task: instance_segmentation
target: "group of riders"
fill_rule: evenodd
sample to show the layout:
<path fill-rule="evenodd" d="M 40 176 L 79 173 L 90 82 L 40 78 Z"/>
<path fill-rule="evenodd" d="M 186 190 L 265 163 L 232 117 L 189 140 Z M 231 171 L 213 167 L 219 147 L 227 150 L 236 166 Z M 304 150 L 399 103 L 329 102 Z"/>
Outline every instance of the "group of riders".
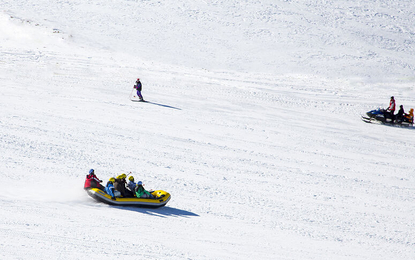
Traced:
<path fill-rule="evenodd" d="M 112 200 L 116 200 L 117 194 L 118 192 L 120 195 L 120 197 L 127 198 L 142 198 L 155 199 L 157 198 L 144 188 L 142 181 L 134 182 L 134 177 L 129 175 L 128 180 L 128 184 L 126 180 L 128 176 L 124 173 L 115 177 L 111 177 L 107 183 L 105 187 L 101 185 L 102 181 L 95 174 L 94 169 L 91 169 L 85 179 L 84 189 L 97 188 L 105 192 L 110 195 Z"/>
<path fill-rule="evenodd" d="M 405 113 L 403 106 L 404 105 L 400 105 L 400 109 L 396 115 L 394 114 L 396 109 L 396 103 L 393 95 L 390 100 L 390 103 L 388 108 L 383 112 L 385 120 L 388 118 L 391 119 L 391 123 L 398 123 L 407 122 L 411 124 L 413 124 L 414 120 L 414 110 L 412 107 L 409 112 L 410 113 Z"/>

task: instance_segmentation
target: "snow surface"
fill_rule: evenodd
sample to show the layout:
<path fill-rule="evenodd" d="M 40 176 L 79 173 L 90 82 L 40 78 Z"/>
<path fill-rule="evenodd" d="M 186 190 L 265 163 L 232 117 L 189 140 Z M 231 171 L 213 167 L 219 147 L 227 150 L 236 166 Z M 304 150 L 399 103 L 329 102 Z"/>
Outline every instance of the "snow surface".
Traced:
<path fill-rule="evenodd" d="M 366 124 L 360 120 L 360 115 L 374 108 L 387 106 L 391 95 L 408 110 L 415 105 L 415 50 L 414 3 L 405 0 L 329 1 L 259 0 L 255 1 L 193 0 L 160 1 L 152 0 L 81 0 L 63 1 L 41 0 L 2 0 L 0 6 L 0 172 L 3 182 L 0 198 L 0 259 L 354 259 L 415 259 L 415 153 L 413 129 Z M 166 207 L 155 209 L 110 206 L 96 202 L 83 191 L 83 180 L 91 167 L 105 183 L 112 176 L 130 172 L 149 189 L 161 189 L 170 192 L 173 197 Z M 131 102 L 128 98 L 136 77 L 142 78 L 144 97 L 152 103 Z"/>

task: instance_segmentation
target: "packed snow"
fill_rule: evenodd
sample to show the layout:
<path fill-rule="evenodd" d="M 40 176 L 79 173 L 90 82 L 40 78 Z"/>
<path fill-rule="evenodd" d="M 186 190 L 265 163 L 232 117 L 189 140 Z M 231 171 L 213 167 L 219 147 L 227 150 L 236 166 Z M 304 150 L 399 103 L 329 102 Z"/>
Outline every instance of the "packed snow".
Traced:
<path fill-rule="evenodd" d="M 412 1 L 400 0 L 323 1 L 269 0 L 248 1 L 222 0 L 185 0 L 167 1 L 145 0 L 83 0 L 63 1 L 41 0 L 2 0 L 0 7 L 0 173 L 3 181 L 0 194 L 0 259 L 305 259 L 402 260 L 415 259 L 415 162 L 414 129 L 363 123 L 359 116 L 370 110 L 387 106 L 391 95 L 407 110 L 415 106 L 415 6 Z M 124 173 L 130 173 L 148 189 L 160 189 L 169 192 L 172 198 L 164 208 L 117 207 L 95 202 L 83 189 L 85 177 L 91 167 L 105 184 L 109 178 Z M 129 98 L 137 76 L 142 80 L 144 97 L 149 103 L 131 102 Z"/>

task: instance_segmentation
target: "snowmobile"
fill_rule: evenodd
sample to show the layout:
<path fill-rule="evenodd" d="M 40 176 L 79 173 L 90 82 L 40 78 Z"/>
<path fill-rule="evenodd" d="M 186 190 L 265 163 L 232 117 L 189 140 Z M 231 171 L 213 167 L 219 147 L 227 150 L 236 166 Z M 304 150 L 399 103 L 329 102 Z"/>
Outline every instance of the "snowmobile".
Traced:
<path fill-rule="evenodd" d="M 372 110 L 366 113 L 366 116 L 362 116 L 362 120 L 367 123 L 374 123 L 390 125 L 401 126 L 407 127 L 409 126 L 413 126 L 413 122 L 410 121 L 405 117 L 398 118 L 396 115 L 392 115 L 388 110 L 379 108 L 378 109 Z"/>
<path fill-rule="evenodd" d="M 133 197 L 129 198 L 125 197 L 121 197 L 120 193 L 116 191 L 116 197 L 114 201 L 110 195 L 98 188 L 86 188 L 87 194 L 96 200 L 110 205 L 123 206 L 128 206 L 149 207 L 156 208 L 165 206 L 170 199 L 171 199 L 171 195 L 169 193 L 162 190 L 151 191 L 150 193 L 155 197 L 154 199 L 146 198 L 139 198 Z"/>

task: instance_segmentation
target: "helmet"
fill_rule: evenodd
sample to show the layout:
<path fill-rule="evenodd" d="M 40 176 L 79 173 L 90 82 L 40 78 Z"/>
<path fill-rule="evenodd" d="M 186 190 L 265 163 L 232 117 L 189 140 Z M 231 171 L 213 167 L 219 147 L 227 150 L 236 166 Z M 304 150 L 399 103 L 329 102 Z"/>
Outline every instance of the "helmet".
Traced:
<path fill-rule="evenodd" d="M 138 181 L 137 184 L 138 185 L 142 185 L 142 181 Z"/>
<path fill-rule="evenodd" d="M 115 178 L 113 177 L 112 177 L 108 180 L 111 182 L 115 182 Z"/>
<path fill-rule="evenodd" d="M 89 172 L 89 174 L 94 174 L 94 169 L 90 169 Z"/>
<path fill-rule="evenodd" d="M 394 96 L 391 96 L 391 99 L 394 99 Z"/>
<path fill-rule="evenodd" d="M 131 175 L 128 179 L 131 181 L 134 181 L 134 177 L 132 176 Z"/>
<path fill-rule="evenodd" d="M 138 81 L 141 79 L 137 78 L 137 82 Z"/>
<path fill-rule="evenodd" d="M 120 179 L 125 179 L 126 178 L 126 174 L 122 174 L 120 175 L 119 175 L 115 178 Z"/>

